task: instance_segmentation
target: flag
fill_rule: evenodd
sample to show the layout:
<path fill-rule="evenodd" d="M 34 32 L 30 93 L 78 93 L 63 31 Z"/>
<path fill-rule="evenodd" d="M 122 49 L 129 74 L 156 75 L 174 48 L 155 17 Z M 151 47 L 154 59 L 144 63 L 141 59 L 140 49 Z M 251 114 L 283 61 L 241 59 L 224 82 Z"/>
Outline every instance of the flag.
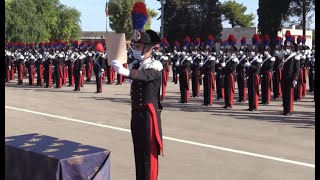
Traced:
<path fill-rule="evenodd" d="M 108 0 L 106 3 L 105 11 L 107 18 L 109 16 L 108 7 Z"/>

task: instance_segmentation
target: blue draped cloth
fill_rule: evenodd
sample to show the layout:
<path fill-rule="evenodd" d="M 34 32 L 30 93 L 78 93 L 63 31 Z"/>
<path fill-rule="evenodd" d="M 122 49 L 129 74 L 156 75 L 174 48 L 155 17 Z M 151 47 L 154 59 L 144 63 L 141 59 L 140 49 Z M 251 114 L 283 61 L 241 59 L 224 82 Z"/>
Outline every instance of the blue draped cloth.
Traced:
<path fill-rule="evenodd" d="M 63 140 L 48 136 L 36 134 L 29 134 L 25 135 L 15 136 L 5 138 L 5 179 L 8 180 L 110 180 L 110 151 L 105 149 L 81 144 L 71 141 Z"/>

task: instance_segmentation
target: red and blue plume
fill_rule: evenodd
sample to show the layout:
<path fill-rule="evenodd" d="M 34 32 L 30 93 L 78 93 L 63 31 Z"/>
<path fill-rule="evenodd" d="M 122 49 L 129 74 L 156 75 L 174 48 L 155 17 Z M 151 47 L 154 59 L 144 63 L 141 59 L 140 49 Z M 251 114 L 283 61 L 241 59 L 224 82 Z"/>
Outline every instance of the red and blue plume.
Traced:
<path fill-rule="evenodd" d="M 276 45 L 281 45 L 282 43 L 282 38 L 278 36 L 276 38 Z"/>
<path fill-rule="evenodd" d="M 178 48 L 180 47 L 180 43 L 177 41 L 175 41 L 175 47 Z"/>
<path fill-rule="evenodd" d="M 142 2 L 136 2 L 133 7 L 131 12 L 132 20 L 133 29 L 138 30 L 142 30 L 147 21 L 148 17 L 147 9 L 145 4 Z"/>
<path fill-rule="evenodd" d="M 199 46 L 201 42 L 201 39 L 200 38 L 196 38 L 195 41 L 194 45 L 195 44 L 197 46 Z"/>
<path fill-rule="evenodd" d="M 190 37 L 188 36 L 186 36 L 183 43 L 183 46 L 188 46 L 190 43 Z"/>
<path fill-rule="evenodd" d="M 254 36 L 252 38 L 252 45 L 258 46 L 259 44 L 259 39 L 260 39 L 258 34 L 254 34 Z"/>
<path fill-rule="evenodd" d="M 168 46 L 168 42 L 166 38 L 162 38 L 160 46 L 164 48 L 167 48 Z"/>
<path fill-rule="evenodd" d="M 213 45 L 214 38 L 211 34 L 210 36 L 209 34 L 208 39 L 206 42 L 206 45 L 210 45 L 209 46 Z"/>
<path fill-rule="evenodd" d="M 292 36 L 290 30 L 287 30 L 285 36 L 286 40 L 285 41 L 293 42 L 292 41 Z"/>
<path fill-rule="evenodd" d="M 230 34 L 228 38 L 228 45 L 233 46 L 234 44 L 234 39 L 235 39 L 234 35 Z"/>
<path fill-rule="evenodd" d="M 264 38 L 264 42 L 263 40 L 264 44 L 265 45 L 269 45 L 270 41 L 270 39 L 268 35 L 265 35 Z"/>
<path fill-rule="evenodd" d="M 306 42 L 306 37 L 304 36 L 302 36 L 302 40 L 301 41 L 304 46 Z"/>
<path fill-rule="evenodd" d="M 241 45 L 246 45 L 247 40 L 245 36 L 243 36 L 241 40 Z"/>
<path fill-rule="evenodd" d="M 302 36 L 298 35 L 300 36 L 298 36 L 296 41 L 298 45 L 300 45 L 302 41 Z"/>
<path fill-rule="evenodd" d="M 223 41 L 221 45 L 225 47 L 226 46 L 228 45 L 228 39 L 227 39 Z"/>

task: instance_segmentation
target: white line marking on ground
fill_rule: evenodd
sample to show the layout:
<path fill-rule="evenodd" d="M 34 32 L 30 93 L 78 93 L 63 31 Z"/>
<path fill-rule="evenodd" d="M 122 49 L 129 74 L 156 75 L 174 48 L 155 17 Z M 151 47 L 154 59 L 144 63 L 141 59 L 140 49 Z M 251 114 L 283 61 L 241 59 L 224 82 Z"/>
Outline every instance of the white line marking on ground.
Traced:
<path fill-rule="evenodd" d="M 239 154 L 251 156 L 266 159 L 293 164 L 308 167 L 315 168 L 315 166 L 316 165 L 307 163 L 280 158 L 265 155 L 254 153 L 238 150 L 227 148 L 212 145 L 208 144 L 199 143 L 191 141 L 180 139 L 169 137 L 163 136 L 163 140 L 164 139 L 176 142 L 198 146 L 203 147 L 220 150 Z M 30 110 L 13 107 L 9 106 L 5 106 L 5 108 L 31 113 L 40 115 L 50 117 L 61 119 L 68 121 L 71 121 L 90 125 L 107 128 L 126 132 L 131 132 L 129 129 L 121 128 L 113 126 L 99 124 L 91 122 L 76 119 L 53 115 L 51 114 L 43 113 Z"/>

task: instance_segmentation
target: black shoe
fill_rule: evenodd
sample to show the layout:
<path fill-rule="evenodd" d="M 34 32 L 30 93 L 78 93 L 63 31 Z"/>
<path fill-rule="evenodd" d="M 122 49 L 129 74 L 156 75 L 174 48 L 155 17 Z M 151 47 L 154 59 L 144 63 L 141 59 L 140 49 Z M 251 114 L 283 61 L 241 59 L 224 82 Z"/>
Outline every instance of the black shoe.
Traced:
<path fill-rule="evenodd" d="M 223 106 L 224 109 L 230 109 L 232 107 L 228 106 Z"/>
<path fill-rule="evenodd" d="M 292 115 L 292 112 L 285 112 L 281 113 L 281 115 L 287 116 Z"/>
<path fill-rule="evenodd" d="M 223 99 L 221 98 L 217 98 L 218 101 L 221 101 Z"/>
<path fill-rule="evenodd" d="M 255 108 L 249 108 L 248 110 L 253 112 L 258 110 Z"/>

